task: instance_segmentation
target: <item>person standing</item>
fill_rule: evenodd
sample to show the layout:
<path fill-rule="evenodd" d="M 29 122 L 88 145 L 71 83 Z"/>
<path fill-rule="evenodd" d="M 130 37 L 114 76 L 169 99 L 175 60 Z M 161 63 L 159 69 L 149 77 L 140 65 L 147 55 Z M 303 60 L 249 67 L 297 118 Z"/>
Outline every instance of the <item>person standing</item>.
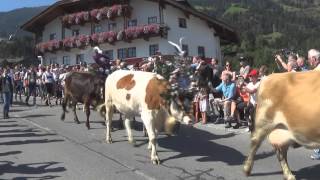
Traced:
<path fill-rule="evenodd" d="M 29 101 L 30 96 L 33 95 L 33 105 L 36 105 L 36 85 L 37 75 L 36 68 L 31 67 L 29 71 L 25 74 L 24 80 L 25 82 L 25 86 L 27 90 L 27 96 L 25 101 L 26 105 L 29 105 L 28 101 Z"/>
<path fill-rule="evenodd" d="M 9 110 L 11 101 L 11 97 L 13 92 L 13 86 L 12 79 L 9 75 L 8 73 L 9 73 L 7 69 L 4 69 L 4 71 L 3 75 L 1 79 L 1 87 L 4 100 L 3 113 L 3 117 L 4 119 L 8 119 L 9 117 Z"/>
<path fill-rule="evenodd" d="M 47 106 L 52 105 L 50 99 L 51 95 L 52 97 L 54 93 L 54 79 L 53 75 L 52 70 L 49 66 L 48 68 L 43 74 L 42 79 L 45 85 L 47 93 L 47 97 L 45 102 Z"/>

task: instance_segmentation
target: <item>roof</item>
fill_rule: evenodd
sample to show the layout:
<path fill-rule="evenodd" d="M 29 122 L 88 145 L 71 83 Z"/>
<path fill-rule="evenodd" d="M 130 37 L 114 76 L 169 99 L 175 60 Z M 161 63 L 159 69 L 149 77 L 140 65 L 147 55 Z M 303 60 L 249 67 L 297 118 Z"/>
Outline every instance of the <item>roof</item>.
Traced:
<path fill-rule="evenodd" d="M 22 29 L 34 33 L 41 32 L 46 24 L 54 19 L 59 16 L 76 11 L 86 10 L 89 8 L 94 8 L 104 6 L 102 5 L 106 3 L 102 0 L 60 0 L 53 4 L 36 16 L 31 19 L 21 26 Z M 221 21 L 213 17 L 207 15 L 196 10 L 189 4 L 187 0 L 160 0 L 163 2 L 170 5 L 183 11 L 187 14 L 193 15 L 207 22 L 209 27 L 213 27 L 217 33 L 215 35 L 219 36 L 224 42 L 231 42 L 238 43 L 239 41 L 238 35 L 236 31 L 232 27 Z M 159 0 L 148 0 L 151 1 L 159 2 Z"/>

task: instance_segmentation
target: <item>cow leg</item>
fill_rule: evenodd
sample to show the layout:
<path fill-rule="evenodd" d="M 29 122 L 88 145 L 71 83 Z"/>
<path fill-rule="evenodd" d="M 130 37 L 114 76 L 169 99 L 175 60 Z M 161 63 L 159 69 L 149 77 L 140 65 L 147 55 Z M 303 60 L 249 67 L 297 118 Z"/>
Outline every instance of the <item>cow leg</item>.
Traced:
<path fill-rule="evenodd" d="M 296 180 L 295 176 L 292 173 L 288 165 L 287 158 L 287 152 L 289 147 L 288 145 L 284 145 L 280 147 L 276 147 L 275 149 L 277 154 L 277 157 L 281 165 L 285 179 L 288 180 Z"/>
<path fill-rule="evenodd" d="M 149 139 L 149 145 L 147 146 L 151 146 L 151 160 L 153 164 L 160 164 L 160 160 L 157 154 L 156 145 L 156 139 L 155 128 L 152 121 L 153 118 L 151 113 L 143 113 L 141 116 L 141 117 L 146 128 Z"/>
<path fill-rule="evenodd" d="M 147 133 L 146 129 L 144 125 L 142 125 L 143 127 L 143 136 L 146 137 L 147 137 Z M 148 149 L 152 149 L 150 148 L 152 147 L 148 148 Z"/>
<path fill-rule="evenodd" d="M 89 117 L 90 115 L 90 105 L 87 101 L 85 104 L 84 102 L 84 107 L 87 119 L 86 120 L 86 126 L 88 129 L 89 131 L 90 127 Z"/>
<path fill-rule="evenodd" d="M 253 133 L 251 139 L 251 146 L 249 154 L 244 164 L 244 172 L 248 177 L 251 173 L 251 169 L 252 171 L 254 157 L 256 153 L 262 142 L 265 138 L 272 130 L 275 127 L 264 123 L 261 126 L 257 127 L 257 128 Z M 261 120 L 264 121 L 266 120 Z"/>
<path fill-rule="evenodd" d="M 74 116 L 74 121 L 78 124 L 80 124 L 80 120 L 79 122 L 76 112 L 76 105 L 78 103 L 74 100 L 73 99 L 72 104 Z"/>
<path fill-rule="evenodd" d="M 113 107 L 112 105 L 110 106 L 106 104 L 106 115 L 105 113 L 106 119 L 105 117 L 106 123 L 105 122 L 106 126 L 106 142 L 110 144 L 112 143 L 111 133 L 112 127 L 112 121 L 113 111 Z"/>
<path fill-rule="evenodd" d="M 63 113 L 62 111 L 61 120 L 64 121 L 65 119 L 65 113 L 67 112 L 66 108 L 69 98 L 69 97 L 67 94 L 64 98 L 62 105 Z"/>
<path fill-rule="evenodd" d="M 132 132 L 131 125 L 130 121 L 128 117 L 125 117 L 125 127 L 127 131 L 128 139 L 129 143 L 130 143 L 135 146 L 135 140 L 133 138 Z"/>

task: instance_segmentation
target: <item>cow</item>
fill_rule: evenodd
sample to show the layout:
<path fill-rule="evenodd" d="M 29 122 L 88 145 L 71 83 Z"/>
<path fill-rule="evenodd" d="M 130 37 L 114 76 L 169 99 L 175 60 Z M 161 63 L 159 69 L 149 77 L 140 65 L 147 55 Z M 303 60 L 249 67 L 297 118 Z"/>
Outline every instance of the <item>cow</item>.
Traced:
<path fill-rule="evenodd" d="M 105 79 L 105 76 L 92 73 L 84 72 L 71 72 L 66 75 L 65 81 L 64 92 L 64 98 L 62 106 L 63 112 L 61 116 L 61 120 L 65 120 L 65 113 L 67 112 L 66 108 L 67 104 L 71 101 L 72 106 L 74 115 L 74 121 L 80 125 L 76 112 L 76 104 L 79 102 L 84 104 L 84 110 L 86 113 L 87 120 L 86 121 L 86 126 L 89 130 L 90 128 L 89 118 L 90 114 L 90 105 L 95 107 L 99 104 L 103 103 L 103 91 Z"/>
<path fill-rule="evenodd" d="M 149 140 L 148 149 L 151 149 L 151 162 L 154 164 L 160 164 L 160 160 L 157 154 L 156 147 L 156 133 L 163 130 L 168 134 L 172 133 L 177 125 L 182 121 L 186 124 L 190 124 L 192 121 L 191 117 L 184 111 L 184 106 L 179 100 L 178 95 L 176 95 L 167 81 L 161 76 L 154 73 L 138 71 L 119 70 L 109 75 L 105 83 L 105 105 L 104 103 L 106 114 L 106 143 L 112 143 L 111 132 L 111 128 L 113 112 L 114 107 L 121 113 L 124 115 L 125 121 L 125 127 L 127 131 L 129 143 L 135 144 L 135 140 L 133 138 L 130 125 L 130 120 L 136 115 L 140 115 L 144 126 L 146 128 Z"/>
<path fill-rule="evenodd" d="M 311 72 L 289 73 L 273 74 L 267 77 L 262 81 L 258 91 L 257 99 L 258 101 L 255 118 L 255 128 L 251 137 L 251 147 L 247 158 L 244 164 L 244 171 L 247 176 L 250 175 L 253 165 L 253 158 L 262 141 L 268 136 L 269 141 L 275 150 L 283 171 L 284 178 L 288 180 L 296 180 L 290 169 L 287 162 L 287 151 L 290 146 L 296 147 L 301 146 L 314 149 L 320 147 L 320 125 L 319 121 L 320 113 L 320 87 L 320 83 L 319 79 L 320 75 L 320 71 L 309 71 Z"/>

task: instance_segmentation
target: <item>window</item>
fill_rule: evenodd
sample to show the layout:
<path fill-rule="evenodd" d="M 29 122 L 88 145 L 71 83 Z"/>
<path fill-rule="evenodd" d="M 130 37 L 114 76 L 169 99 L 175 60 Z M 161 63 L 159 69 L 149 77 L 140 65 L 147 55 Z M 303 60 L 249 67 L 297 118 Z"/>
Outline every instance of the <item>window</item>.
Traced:
<path fill-rule="evenodd" d="M 51 35 L 50 33 L 50 40 L 55 40 L 56 38 L 56 33 L 52 33 Z"/>
<path fill-rule="evenodd" d="M 128 23 L 128 27 L 132 27 L 137 26 L 137 19 L 133 19 L 135 20 L 129 20 Z"/>
<path fill-rule="evenodd" d="M 110 22 L 108 25 L 108 31 L 115 31 L 117 26 L 118 25 L 114 22 Z"/>
<path fill-rule="evenodd" d="M 186 19 L 182 18 L 179 18 L 179 27 L 183 28 L 187 28 L 187 26 Z"/>
<path fill-rule="evenodd" d="M 152 56 L 156 54 L 156 53 L 159 49 L 159 45 L 157 44 L 152 44 L 154 45 L 150 45 L 149 48 L 149 55 Z"/>
<path fill-rule="evenodd" d="M 109 57 L 110 60 L 113 60 L 114 58 L 113 54 L 113 50 L 108 50 L 104 52 L 105 55 Z"/>
<path fill-rule="evenodd" d="M 93 33 L 98 33 L 102 32 L 102 26 L 97 24 L 96 23 L 93 27 Z"/>
<path fill-rule="evenodd" d="M 85 62 L 84 55 L 85 54 L 77 54 L 76 57 L 76 64 L 84 63 Z"/>
<path fill-rule="evenodd" d="M 81 33 L 79 33 L 79 29 L 75 29 L 73 30 L 72 31 L 72 36 L 77 36 Z"/>
<path fill-rule="evenodd" d="M 128 48 L 128 52 L 127 57 L 128 58 L 136 57 L 136 47 L 130 47 L 132 48 Z"/>
<path fill-rule="evenodd" d="M 57 64 L 57 57 L 52 57 L 49 59 L 49 63 L 52 64 Z"/>
<path fill-rule="evenodd" d="M 68 56 L 63 56 L 63 64 L 66 65 L 70 65 L 70 57 Z"/>
<path fill-rule="evenodd" d="M 118 49 L 118 59 L 125 59 L 126 57 L 126 49 L 124 48 L 120 48 L 122 49 Z"/>
<path fill-rule="evenodd" d="M 202 46 L 198 46 L 198 56 L 204 58 L 205 58 L 205 48 Z"/>
<path fill-rule="evenodd" d="M 148 17 L 148 24 L 153 24 L 157 23 L 157 17 L 155 16 L 151 17 Z"/>
<path fill-rule="evenodd" d="M 185 51 L 186 51 L 186 56 L 190 55 L 189 54 L 189 52 L 188 45 L 183 44 L 182 46 L 182 50 Z"/>
<path fill-rule="evenodd" d="M 121 59 L 131 58 L 136 57 L 136 47 L 133 47 L 129 48 L 124 48 L 118 49 L 118 58 Z"/>

